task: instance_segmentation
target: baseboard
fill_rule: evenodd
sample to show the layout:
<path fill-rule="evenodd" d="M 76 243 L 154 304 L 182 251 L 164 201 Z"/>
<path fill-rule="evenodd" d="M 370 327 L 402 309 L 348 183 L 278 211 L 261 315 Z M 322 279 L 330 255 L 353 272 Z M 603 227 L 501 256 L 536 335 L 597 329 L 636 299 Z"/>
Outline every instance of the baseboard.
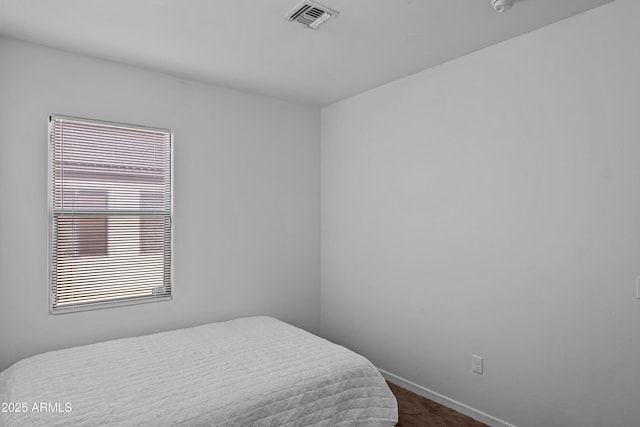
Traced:
<path fill-rule="evenodd" d="M 421 386 L 417 384 L 379 368 L 378 369 L 385 379 L 395 384 L 436 402 L 493 427 L 516 427 L 516 426 L 464 404 Z"/>

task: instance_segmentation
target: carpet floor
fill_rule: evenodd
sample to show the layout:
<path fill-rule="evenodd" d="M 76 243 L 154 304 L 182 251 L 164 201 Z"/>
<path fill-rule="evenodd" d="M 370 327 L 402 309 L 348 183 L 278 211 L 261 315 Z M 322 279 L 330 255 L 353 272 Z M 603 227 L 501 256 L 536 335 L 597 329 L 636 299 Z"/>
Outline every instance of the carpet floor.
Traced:
<path fill-rule="evenodd" d="M 488 427 L 487 425 L 462 414 L 454 410 L 416 394 L 410 391 L 396 385 L 388 382 L 388 385 L 398 401 L 399 419 L 397 427 Z"/>

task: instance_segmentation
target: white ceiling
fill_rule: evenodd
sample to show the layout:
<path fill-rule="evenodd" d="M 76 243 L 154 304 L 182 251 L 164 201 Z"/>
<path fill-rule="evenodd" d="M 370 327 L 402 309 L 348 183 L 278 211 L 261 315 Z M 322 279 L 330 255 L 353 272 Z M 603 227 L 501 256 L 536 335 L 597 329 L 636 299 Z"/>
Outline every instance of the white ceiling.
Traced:
<path fill-rule="evenodd" d="M 612 1 L 608 0 L 518 0 L 510 11 L 500 14 L 494 11 L 489 0 L 319 0 L 323 4 L 340 12 L 338 17 L 314 30 L 282 18 L 299 0 L 0 0 L 0 35 L 24 40 L 65 50 L 163 71 L 181 77 L 307 103 L 326 105 L 389 82 Z"/>

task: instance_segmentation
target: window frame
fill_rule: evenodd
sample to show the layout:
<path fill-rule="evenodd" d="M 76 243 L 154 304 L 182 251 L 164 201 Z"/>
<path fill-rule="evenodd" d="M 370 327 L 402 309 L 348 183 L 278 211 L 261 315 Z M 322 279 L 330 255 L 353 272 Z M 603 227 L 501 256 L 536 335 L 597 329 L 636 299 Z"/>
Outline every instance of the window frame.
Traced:
<path fill-rule="evenodd" d="M 172 129 L 144 126 L 118 122 L 90 119 L 82 117 L 54 114 L 50 114 L 48 118 L 47 149 L 48 153 L 47 180 L 48 264 L 48 310 L 50 315 L 56 315 L 68 313 L 87 311 L 142 304 L 171 301 L 175 292 L 174 273 L 174 165 L 174 133 Z M 56 296 L 54 292 L 54 276 L 56 269 L 54 265 L 54 247 L 56 240 L 56 229 L 55 222 L 56 214 L 54 206 L 54 144 L 52 140 L 53 124 L 54 119 L 73 121 L 116 128 L 167 133 L 169 138 L 169 206 L 169 286 L 169 295 L 158 296 L 153 294 L 148 297 L 131 297 L 113 301 L 89 302 L 80 303 L 65 307 L 54 307 Z"/>

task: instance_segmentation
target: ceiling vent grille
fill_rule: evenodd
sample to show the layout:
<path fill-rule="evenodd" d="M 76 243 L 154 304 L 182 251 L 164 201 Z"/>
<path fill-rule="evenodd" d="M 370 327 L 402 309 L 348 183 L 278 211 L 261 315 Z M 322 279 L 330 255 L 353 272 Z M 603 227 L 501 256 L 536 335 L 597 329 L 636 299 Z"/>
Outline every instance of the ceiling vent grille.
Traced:
<path fill-rule="evenodd" d="M 331 18 L 338 15 L 338 12 L 320 4 L 310 0 L 303 0 L 285 15 L 286 19 L 299 22 L 313 29 L 317 29 L 322 24 Z"/>

